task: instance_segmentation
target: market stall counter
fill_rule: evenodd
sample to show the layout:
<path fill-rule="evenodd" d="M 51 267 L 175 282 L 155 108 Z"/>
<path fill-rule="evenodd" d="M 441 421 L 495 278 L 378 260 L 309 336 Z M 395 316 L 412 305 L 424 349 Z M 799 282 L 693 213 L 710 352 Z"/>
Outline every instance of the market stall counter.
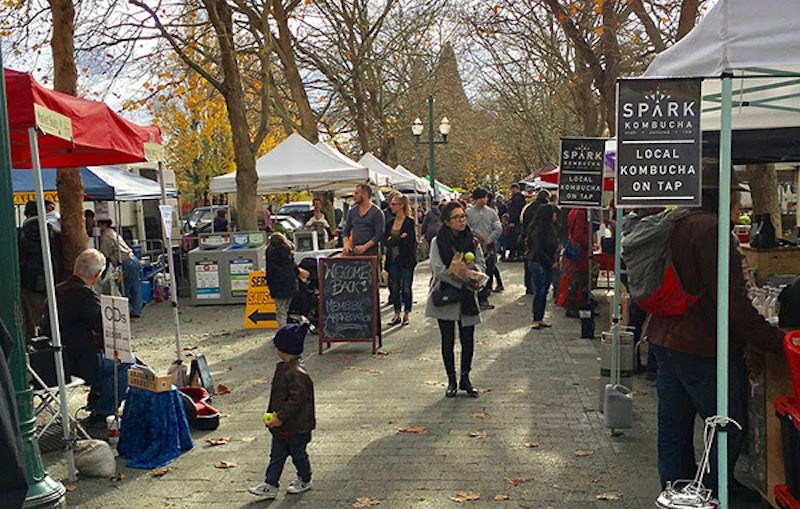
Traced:
<path fill-rule="evenodd" d="M 778 507 L 775 497 L 775 487 L 787 485 L 787 464 L 791 468 L 800 462 L 800 458 L 786 450 L 782 429 L 783 422 L 776 408 L 776 402 L 794 394 L 792 379 L 790 375 L 790 363 L 797 364 L 800 370 L 800 356 L 794 359 L 786 358 L 790 355 L 767 353 L 751 347 L 748 353 L 750 370 L 751 386 L 748 411 L 749 431 L 747 467 L 751 482 L 774 507 Z M 791 332 L 787 331 L 788 335 L 800 336 L 800 331 Z M 795 377 L 800 378 L 800 372 Z M 800 379 L 795 383 L 800 385 Z"/>

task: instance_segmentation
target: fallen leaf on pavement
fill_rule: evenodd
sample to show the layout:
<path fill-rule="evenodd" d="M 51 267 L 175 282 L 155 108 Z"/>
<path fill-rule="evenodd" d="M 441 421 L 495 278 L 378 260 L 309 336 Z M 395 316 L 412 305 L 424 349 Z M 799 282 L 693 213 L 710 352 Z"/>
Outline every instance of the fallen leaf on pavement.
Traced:
<path fill-rule="evenodd" d="M 530 442 L 527 442 L 523 445 L 527 448 L 536 448 L 540 446 L 540 443 L 538 442 L 528 441 Z"/>
<path fill-rule="evenodd" d="M 378 374 L 382 373 L 382 371 L 376 368 L 361 368 L 362 371 L 369 373 Z"/>
<path fill-rule="evenodd" d="M 230 417 L 230 414 L 226 413 L 221 413 L 220 416 L 220 418 L 225 418 Z"/>
<path fill-rule="evenodd" d="M 167 467 L 163 467 L 161 468 L 153 469 L 151 473 L 152 477 L 161 477 L 168 473 L 171 469 L 172 468 Z"/>
<path fill-rule="evenodd" d="M 227 469 L 236 467 L 237 465 L 236 463 L 230 462 L 224 460 L 220 460 L 220 462 L 214 465 L 216 469 L 217 468 L 222 469 Z"/>
<path fill-rule="evenodd" d="M 446 385 L 442 382 L 432 380 L 428 380 L 428 381 L 423 382 L 428 385 L 439 386 L 444 386 Z"/>
<path fill-rule="evenodd" d="M 593 454 L 593 451 L 585 450 L 578 450 L 573 454 L 578 457 L 582 457 L 589 456 Z"/>
<path fill-rule="evenodd" d="M 252 443 L 256 441 L 256 437 L 243 437 L 241 440 L 242 442 L 247 443 Z"/>
<path fill-rule="evenodd" d="M 229 366 L 227 366 L 226 368 L 225 366 L 225 371 L 228 372 L 232 371 L 233 368 Z"/>
<path fill-rule="evenodd" d="M 386 351 L 382 351 L 380 350 L 376 352 L 375 357 L 388 356 L 390 352 Z"/>
<path fill-rule="evenodd" d="M 211 447 L 215 446 L 219 446 L 224 445 L 229 443 L 230 437 L 218 437 L 220 438 L 212 439 L 206 439 L 206 443 Z"/>
<path fill-rule="evenodd" d="M 598 500 L 619 500 L 621 495 L 617 492 L 605 492 L 600 494 L 599 494 L 594 497 Z"/>
<path fill-rule="evenodd" d="M 601 377 L 599 376 L 592 376 L 591 379 L 597 381 L 601 380 Z"/>
<path fill-rule="evenodd" d="M 427 428 L 424 426 L 411 426 L 407 427 L 402 427 L 398 429 L 398 433 L 409 433 L 422 435 L 423 434 L 427 434 Z"/>
<path fill-rule="evenodd" d="M 429 362 L 427 361 L 431 360 L 425 357 L 421 357 L 417 359 L 417 361 L 424 362 Z"/>
<path fill-rule="evenodd" d="M 553 376 L 549 378 L 551 379 L 549 380 L 554 381 L 561 381 L 562 379 L 561 377 L 557 376 Z"/>
<path fill-rule="evenodd" d="M 231 390 L 226 386 L 222 384 L 219 384 L 216 389 L 215 394 L 220 395 L 226 394 L 231 392 Z"/>
<path fill-rule="evenodd" d="M 488 412 L 484 411 L 472 414 L 473 419 L 474 418 L 483 420 L 489 417 L 489 416 Z"/>
<path fill-rule="evenodd" d="M 594 409 L 589 407 L 585 407 L 584 410 L 585 413 L 589 413 L 597 411 Z"/>
<path fill-rule="evenodd" d="M 356 370 L 359 368 L 356 366 L 349 365 L 344 367 L 345 370 Z"/>
<path fill-rule="evenodd" d="M 355 509 L 362 509 L 370 507 L 379 505 L 381 502 L 381 500 L 374 497 L 360 497 L 355 500 L 352 506 Z"/>
<path fill-rule="evenodd" d="M 477 431 L 469 433 L 469 436 L 473 438 L 477 438 L 482 439 L 487 438 L 488 434 L 488 433 L 480 431 Z"/>
<path fill-rule="evenodd" d="M 111 481 L 114 482 L 122 481 L 126 478 L 126 474 L 122 473 L 120 473 L 111 477 L 110 478 Z"/>
<path fill-rule="evenodd" d="M 473 501 L 480 500 L 481 496 L 479 492 L 459 492 L 449 498 L 456 502 L 462 503 L 468 501 Z"/>
<path fill-rule="evenodd" d="M 64 486 L 67 492 L 74 492 L 77 488 L 77 486 L 73 484 L 65 484 Z"/>
<path fill-rule="evenodd" d="M 517 486 L 527 481 L 528 479 L 521 477 L 506 477 L 503 479 L 507 482 L 506 483 L 512 486 Z"/>
<path fill-rule="evenodd" d="M 506 501 L 510 499 L 510 498 L 508 495 L 504 494 L 498 494 L 493 497 L 493 500 L 498 501 Z"/>
<path fill-rule="evenodd" d="M 255 380 L 251 380 L 250 383 L 252 385 L 262 385 L 267 384 L 267 381 L 262 379 L 253 379 Z"/>
<path fill-rule="evenodd" d="M 492 389 L 488 388 L 479 388 L 478 391 L 480 393 L 487 393 L 492 391 Z"/>

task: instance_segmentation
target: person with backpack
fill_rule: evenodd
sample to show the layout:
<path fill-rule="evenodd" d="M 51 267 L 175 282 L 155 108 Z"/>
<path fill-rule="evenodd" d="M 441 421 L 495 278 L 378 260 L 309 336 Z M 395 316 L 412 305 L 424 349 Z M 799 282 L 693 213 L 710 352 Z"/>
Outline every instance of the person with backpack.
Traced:
<path fill-rule="evenodd" d="M 657 380 L 658 402 L 658 469 L 663 488 L 667 482 L 694 478 L 696 470 L 693 437 L 695 416 L 705 419 L 716 414 L 716 341 L 717 285 L 718 171 L 716 166 L 707 166 L 703 173 L 702 207 L 698 209 L 679 209 L 643 218 L 623 240 L 623 251 L 628 272 L 632 299 L 652 316 L 648 331 L 649 340 L 658 364 Z M 748 343 L 768 352 L 782 353 L 783 333 L 764 319 L 753 306 L 748 296 L 742 271 L 742 258 L 731 235 L 730 245 L 729 328 L 729 416 L 744 427 L 741 431 L 733 425 L 727 426 L 729 463 L 728 475 L 732 506 L 749 501 L 760 501 L 760 495 L 738 482 L 732 475 L 746 435 L 747 415 L 747 370 L 745 364 L 745 351 Z M 711 472 L 706 478 L 706 484 L 717 494 L 717 461 L 711 461 Z M 732 190 L 732 208 L 739 204 L 739 189 Z M 710 456 L 716 458 L 716 441 Z"/>
<path fill-rule="evenodd" d="M 26 203 L 24 211 L 26 219 L 18 230 L 18 245 L 20 265 L 20 278 L 21 298 L 25 336 L 28 340 L 36 336 L 36 327 L 41 323 L 45 310 L 46 289 L 44 271 L 44 260 L 42 255 L 41 240 L 36 202 L 31 200 Z M 62 278 L 62 267 L 63 263 L 60 236 L 48 222 L 47 228 L 50 244 L 50 255 L 54 277 L 54 284 L 60 282 Z"/>

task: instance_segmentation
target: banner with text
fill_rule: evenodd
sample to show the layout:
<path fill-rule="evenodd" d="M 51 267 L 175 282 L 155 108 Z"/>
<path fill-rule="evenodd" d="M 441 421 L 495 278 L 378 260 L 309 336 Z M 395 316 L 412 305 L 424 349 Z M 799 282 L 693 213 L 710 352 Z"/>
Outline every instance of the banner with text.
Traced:
<path fill-rule="evenodd" d="M 687 206 L 701 206 L 701 159 L 702 151 L 700 118 L 701 114 L 701 79 L 670 79 L 664 80 L 624 79 L 618 81 L 617 131 L 618 145 L 617 154 L 616 205 L 623 208 L 654 207 L 674 205 Z"/>
<path fill-rule="evenodd" d="M 561 138 L 560 165 L 558 195 L 558 203 L 563 206 L 589 208 L 602 208 L 604 159 L 606 138 Z"/>

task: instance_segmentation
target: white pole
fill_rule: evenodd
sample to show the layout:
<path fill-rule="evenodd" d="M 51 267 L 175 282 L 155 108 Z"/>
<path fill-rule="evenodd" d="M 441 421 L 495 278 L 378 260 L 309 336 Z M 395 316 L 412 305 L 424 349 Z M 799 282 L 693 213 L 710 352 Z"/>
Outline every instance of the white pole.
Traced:
<path fill-rule="evenodd" d="M 59 388 L 59 400 L 67 464 L 68 480 L 72 482 L 77 481 L 74 459 L 74 453 L 70 430 L 71 426 L 66 389 L 66 385 L 57 301 L 56 300 L 54 275 L 53 273 L 42 178 L 38 146 L 38 136 L 35 128 L 29 128 L 28 133 L 31 156 L 33 166 L 37 208 L 37 217 L 40 235 L 45 282 L 49 316 L 51 328 L 51 340 L 54 350 L 56 375 Z"/>
<path fill-rule="evenodd" d="M 179 309 L 177 291 L 177 280 L 175 276 L 174 263 L 172 254 L 171 235 L 167 230 L 172 225 L 166 225 L 162 219 L 163 232 L 162 235 L 166 252 L 168 257 L 168 268 L 170 276 L 170 295 L 173 311 L 173 317 L 175 329 L 175 338 L 176 360 L 181 361 L 180 325 L 179 318 Z M 162 205 L 166 205 L 166 193 L 163 172 L 163 163 L 159 161 L 158 165 L 159 173 L 159 181 L 161 188 L 161 201 Z M 173 212 L 178 214 L 178 211 Z"/>

